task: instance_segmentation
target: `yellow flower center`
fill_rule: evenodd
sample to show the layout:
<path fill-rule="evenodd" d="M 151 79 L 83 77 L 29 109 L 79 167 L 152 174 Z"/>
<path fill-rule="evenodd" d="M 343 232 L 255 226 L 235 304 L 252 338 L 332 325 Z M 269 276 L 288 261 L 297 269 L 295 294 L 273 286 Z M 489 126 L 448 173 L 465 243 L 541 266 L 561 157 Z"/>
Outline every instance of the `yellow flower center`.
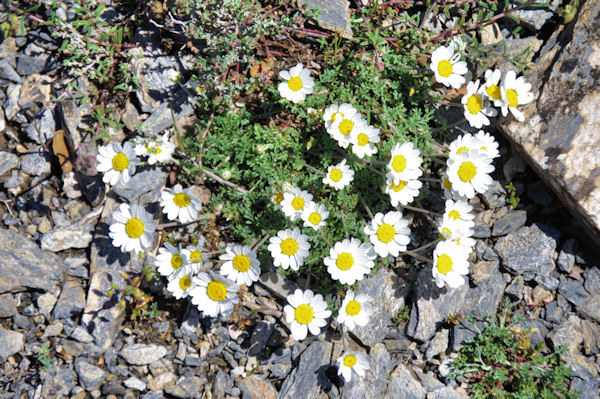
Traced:
<path fill-rule="evenodd" d="M 486 92 L 489 97 L 495 100 L 499 100 L 501 97 L 501 91 L 499 86 L 497 85 L 491 85 L 486 88 Z"/>
<path fill-rule="evenodd" d="M 450 239 L 452 237 L 452 233 L 450 229 L 446 227 L 444 227 L 441 232 L 442 236 L 446 239 Z"/>
<path fill-rule="evenodd" d="M 396 233 L 395 229 L 392 225 L 385 223 L 378 227 L 376 234 L 378 238 L 381 242 L 386 243 L 386 244 L 392 241 Z"/>
<path fill-rule="evenodd" d="M 392 161 L 392 166 L 393 170 L 399 173 L 404 171 L 406 167 L 407 161 L 406 163 L 406 158 L 402 155 L 395 155 Z"/>
<path fill-rule="evenodd" d="M 393 191 L 398 192 L 404 189 L 407 184 L 407 181 L 403 181 L 401 180 L 397 185 L 392 182 L 391 187 Z"/>
<path fill-rule="evenodd" d="M 310 223 L 316 226 L 317 225 L 321 222 L 322 218 L 320 214 L 318 212 L 314 212 L 309 215 L 308 220 Z"/>
<path fill-rule="evenodd" d="M 446 274 L 452 270 L 452 267 L 453 263 L 451 257 L 446 254 L 441 254 L 437 259 L 437 263 L 436 265 L 439 273 L 444 274 Z"/>
<path fill-rule="evenodd" d="M 171 259 L 171 265 L 174 270 L 176 270 L 180 268 L 183 264 L 183 262 L 182 257 L 178 254 L 174 254 Z"/>
<path fill-rule="evenodd" d="M 467 109 L 471 114 L 475 115 L 482 111 L 482 100 L 480 96 L 476 94 L 473 94 L 468 98 L 467 103 Z"/>
<path fill-rule="evenodd" d="M 291 77 L 288 81 L 288 85 L 289 89 L 295 92 L 299 91 L 303 86 L 303 83 L 301 78 L 296 76 L 297 77 Z"/>
<path fill-rule="evenodd" d="M 346 355 L 343 360 L 343 362 L 344 366 L 352 368 L 356 363 L 357 361 L 355 356 L 353 355 Z"/>
<path fill-rule="evenodd" d="M 183 276 L 179 281 L 179 287 L 184 291 L 191 287 L 191 280 L 190 276 L 186 275 L 187 276 Z"/>
<path fill-rule="evenodd" d="M 119 152 L 113 157 L 112 162 L 113 169 L 119 172 L 120 172 L 126 169 L 129 165 L 129 161 L 127 157 L 124 152 Z"/>
<path fill-rule="evenodd" d="M 159 154 L 162 152 L 161 148 L 157 145 L 150 146 L 148 143 L 145 146 L 147 152 L 154 155 Z"/>
<path fill-rule="evenodd" d="M 314 316 L 314 312 L 312 308 L 308 305 L 306 304 L 302 304 L 296 308 L 294 314 L 295 319 L 297 323 L 302 324 L 308 324 L 313 320 Z"/>
<path fill-rule="evenodd" d="M 330 122 L 333 123 L 338 115 L 340 115 L 343 119 L 344 115 L 344 114 L 340 112 L 336 112 L 333 114 L 332 115 L 330 119 Z"/>
<path fill-rule="evenodd" d="M 453 219 L 456 220 L 460 219 L 460 214 L 457 210 L 453 210 L 449 213 L 448 217 Z"/>
<path fill-rule="evenodd" d="M 233 259 L 233 266 L 236 270 L 240 272 L 244 272 L 248 271 L 251 267 L 251 262 L 248 256 L 240 254 L 236 255 Z"/>
<path fill-rule="evenodd" d="M 449 190 L 452 188 L 452 185 L 448 177 L 446 177 L 445 179 L 444 177 L 443 183 L 444 189 Z"/>
<path fill-rule="evenodd" d="M 467 161 L 462 163 L 458 170 L 458 175 L 460 179 L 464 182 L 468 182 L 470 181 L 475 177 L 477 169 L 473 162 Z"/>
<path fill-rule="evenodd" d="M 182 192 L 183 193 L 179 193 L 175 194 L 173 200 L 176 206 L 183 208 L 187 207 L 190 203 L 191 200 L 189 196 Z"/>
<path fill-rule="evenodd" d="M 200 251 L 196 250 L 195 250 L 190 253 L 190 260 L 193 262 L 198 262 L 202 260 L 202 254 Z"/>
<path fill-rule="evenodd" d="M 441 60 L 438 64 L 438 72 L 441 76 L 445 78 L 449 77 L 452 73 L 453 70 L 452 65 L 448 60 Z"/>
<path fill-rule="evenodd" d="M 364 134 L 365 133 L 360 133 L 357 138 L 357 142 L 359 146 L 364 146 L 368 144 L 369 143 L 369 139 L 368 135 Z"/>
<path fill-rule="evenodd" d="M 214 280 L 209 283 L 207 287 L 207 294 L 209 298 L 215 301 L 222 301 L 226 299 L 227 293 L 227 288 L 225 284 L 219 281 Z"/>
<path fill-rule="evenodd" d="M 330 174 L 330 178 L 333 182 L 337 182 L 340 181 L 343 176 L 343 175 L 340 169 L 336 168 L 335 168 L 331 170 Z"/>
<path fill-rule="evenodd" d="M 456 155 L 457 153 L 457 155 L 462 153 L 463 152 L 468 152 L 469 150 L 469 149 L 463 146 L 458 149 Z"/>
<path fill-rule="evenodd" d="M 298 249 L 298 245 L 297 241 L 292 238 L 286 238 L 280 243 L 280 247 L 283 254 L 288 256 L 292 256 L 295 255 Z"/>
<path fill-rule="evenodd" d="M 509 103 L 508 106 L 510 107 L 514 107 L 518 105 L 518 97 L 517 92 L 513 89 L 508 89 L 506 92 L 506 97 Z"/>
<path fill-rule="evenodd" d="M 354 259 L 352 255 L 352 254 L 346 252 L 344 253 L 339 254 L 336 260 L 336 266 L 341 270 L 345 271 L 351 269 L 354 264 Z"/>
<path fill-rule="evenodd" d="M 345 309 L 347 314 L 351 316 L 355 316 L 360 313 L 361 309 L 361 306 L 359 302 L 355 300 L 350 300 L 352 301 L 349 301 Z"/>
<path fill-rule="evenodd" d="M 305 200 L 301 197 L 295 197 L 291 202 L 291 206 L 297 211 L 299 211 L 303 209 L 305 204 Z"/>
<path fill-rule="evenodd" d="M 348 119 L 345 119 L 341 121 L 339 126 L 339 130 L 342 135 L 346 136 L 350 133 L 354 126 L 354 122 Z"/>
<path fill-rule="evenodd" d="M 279 192 L 276 192 L 273 197 L 272 199 L 275 204 L 279 205 L 283 199 L 283 193 Z"/>
<path fill-rule="evenodd" d="M 127 234 L 130 238 L 134 239 L 138 238 L 143 235 L 144 231 L 144 224 L 140 219 L 133 217 L 127 221 L 125 228 Z"/>

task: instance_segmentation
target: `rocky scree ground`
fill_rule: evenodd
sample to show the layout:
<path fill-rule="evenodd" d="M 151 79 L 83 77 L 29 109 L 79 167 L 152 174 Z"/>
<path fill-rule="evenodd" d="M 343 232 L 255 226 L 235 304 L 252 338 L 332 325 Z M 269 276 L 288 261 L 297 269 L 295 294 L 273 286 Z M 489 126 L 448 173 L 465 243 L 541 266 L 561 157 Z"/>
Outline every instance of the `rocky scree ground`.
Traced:
<path fill-rule="evenodd" d="M 5 38 L 0 47 L 0 95 L 4 102 L 0 112 L 0 174 L 1 190 L 0 269 L 0 393 L 1 397 L 127 397 L 336 398 L 454 398 L 467 397 L 468 386 L 447 378 L 449 361 L 475 331 L 457 315 L 495 313 L 507 297 L 523 317 L 522 329 L 535 328 L 531 342 L 544 342 L 549 347 L 568 346 L 561 356 L 572 371 L 571 389 L 581 391 L 583 398 L 598 398 L 600 378 L 600 254 L 552 192 L 505 141 L 501 142 L 503 164 L 495 166 L 497 183 L 471 203 L 479 212 L 476 221 L 477 246 L 471 257 L 470 284 L 452 291 L 438 289 L 432 281 L 428 265 L 411 269 L 402 280 L 394 271 L 382 270 L 359 283 L 358 292 L 368 293 L 380 305 L 369 324 L 348 337 L 332 329 L 304 342 L 294 342 L 279 320 L 286 295 L 296 285 L 264 265 L 261 280 L 250 292 L 249 307 L 239 309 L 240 319 L 235 322 L 203 319 L 195 307 L 168 300 L 164 287 L 157 283 L 142 287 L 156 297 L 157 309 L 131 321 L 104 294 L 115 283 L 122 287 L 127 280 L 115 270 L 138 276 L 144 267 L 140 261 L 131 262 L 108 241 L 106 221 L 120 197 L 156 207 L 160 191 L 169 176 L 158 170 L 145 170 L 108 196 L 97 177 L 75 185 L 60 170 L 45 143 L 61 128 L 72 134 L 75 146 L 81 144 L 81 125 L 88 123 L 93 104 L 53 103 L 53 87 L 63 87 L 67 78 L 55 54 L 60 44 L 39 27 L 24 34 Z M 168 98 L 183 99 L 164 75 L 142 74 L 161 94 L 146 98 L 143 92 L 129 98 L 119 119 L 130 131 L 139 123 L 155 134 L 172 127 L 173 117 L 165 105 Z M 528 45 L 534 49 L 529 61 L 534 60 L 557 19 L 557 1 L 550 10 L 532 10 L 520 16 L 529 26 L 519 38 L 502 29 L 486 40 L 494 41 L 500 33 L 515 54 Z M 345 347 L 369 352 L 371 368 L 364 379 L 342 384 L 332 363 Z M 178 61 L 151 43 L 156 27 L 135 36 L 144 50 L 135 61 L 142 66 L 172 66 Z M 181 122 L 193 115 L 193 107 L 182 99 L 174 117 Z M 329 12 L 342 19 L 351 14 L 344 2 L 336 2 Z M 506 204 L 513 196 L 503 187 L 512 181 L 521 200 L 516 207 Z M 195 225 L 172 230 L 175 237 L 198 232 Z M 440 31 L 449 21 L 425 20 L 432 30 Z M 66 1 L 58 9 L 67 15 L 70 5 Z M 76 84 L 85 91 L 88 83 L 81 77 Z M 206 200 L 211 192 L 199 187 L 199 194 Z M 410 269 L 400 258 L 399 269 Z"/>

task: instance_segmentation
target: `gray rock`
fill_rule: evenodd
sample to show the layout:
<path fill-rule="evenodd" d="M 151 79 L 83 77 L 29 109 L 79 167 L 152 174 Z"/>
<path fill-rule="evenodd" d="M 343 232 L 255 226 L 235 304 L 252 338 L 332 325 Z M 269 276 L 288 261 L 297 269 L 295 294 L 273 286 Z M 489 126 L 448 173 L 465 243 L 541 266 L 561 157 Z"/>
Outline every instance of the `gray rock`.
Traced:
<path fill-rule="evenodd" d="M 489 186 L 487 191 L 481 195 L 484 202 L 488 207 L 493 209 L 503 207 L 506 203 L 506 191 L 498 181 L 494 180 L 492 184 Z"/>
<path fill-rule="evenodd" d="M 143 381 L 133 376 L 131 377 L 130 377 L 122 383 L 126 386 L 126 387 L 140 391 L 144 391 L 146 388 L 146 383 Z"/>
<path fill-rule="evenodd" d="M 20 109 L 18 102 L 20 95 L 21 89 L 21 85 L 15 84 L 11 84 L 6 90 L 7 97 L 3 105 L 6 120 L 9 121 L 13 120 L 19 111 Z"/>
<path fill-rule="evenodd" d="M 0 359 L 3 361 L 9 357 L 17 353 L 23 349 L 25 340 L 25 335 L 21 333 L 14 331 L 8 330 L 1 326 L 0 327 Z"/>
<path fill-rule="evenodd" d="M 351 38 L 352 36 L 351 22 L 349 8 L 349 2 L 346 0 L 298 0 L 298 6 L 300 7 L 304 6 L 313 7 L 318 7 L 323 11 L 317 16 L 318 23 L 322 28 L 338 32 L 341 32 L 342 36 L 346 38 Z"/>
<path fill-rule="evenodd" d="M 25 54 L 20 53 L 17 57 L 17 73 L 22 76 L 27 76 L 39 73 L 45 72 L 51 69 L 56 65 L 49 61 L 49 54 L 41 54 L 37 56 L 32 56 Z"/>
<path fill-rule="evenodd" d="M 483 223 L 475 223 L 473 227 L 473 232 L 472 237 L 477 238 L 486 238 L 491 237 L 491 232 L 490 228 L 487 224 Z"/>
<path fill-rule="evenodd" d="M 416 399 L 425 399 L 427 393 L 421 384 L 413 374 L 413 373 L 408 367 L 403 364 L 399 364 L 391 375 L 388 385 L 388 395 L 395 398 Z"/>
<path fill-rule="evenodd" d="M 42 336 L 40 339 L 43 341 L 49 337 L 55 337 L 61 334 L 63 330 L 64 326 L 61 322 L 56 322 L 52 324 L 47 325 Z"/>
<path fill-rule="evenodd" d="M 600 295 L 600 270 L 597 266 L 592 268 L 588 269 L 583 273 L 585 278 L 584 285 L 585 289 L 592 295 Z"/>
<path fill-rule="evenodd" d="M 532 85 L 532 93 L 538 93 L 534 101 L 520 108 L 527 123 L 521 123 L 512 118 L 501 118 L 498 123 L 499 128 L 519 151 L 534 170 L 552 189 L 578 220 L 588 231 L 590 237 L 600 246 L 600 183 L 598 166 L 600 161 L 600 135 L 596 134 L 597 114 L 600 95 L 597 89 L 600 83 L 600 77 L 595 71 L 599 68 L 596 60 L 600 37 L 598 29 L 589 29 L 600 17 L 600 2 L 586 2 L 580 6 L 570 43 L 563 43 L 559 40 L 544 48 L 544 52 L 536 59 L 536 66 L 526 78 Z"/>
<path fill-rule="evenodd" d="M 440 329 L 435 335 L 430 342 L 425 355 L 426 359 L 430 359 L 437 355 L 446 351 L 448 347 L 449 343 L 449 330 L 445 329 Z"/>
<path fill-rule="evenodd" d="M 600 323 L 600 295 L 596 294 L 591 297 L 591 299 L 581 306 L 578 306 L 577 309 L 578 313 L 587 318 L 595 321 Z"/>
<path fill-rule="evenodd" d="M 18 156 L 9 152 L 4 151 L 0 151 L 0 176 L 9 171 L 17 167 L 18 165 Z"/>
<path fill-rule="evenodd" d="M 0 318 L 4 318 L 11 317 L 17 314 L 17 304 L 12 294 L 8 293 L 4 294 L 0 294 Z"/>
<path fill-rule="evenodd" d="M 232 379 L 227 373 L 220 369 L 219 369 L 214 379 L 212 387 L 212 393 L 215 397 L 220 398 L 225 397 L 225 394 L 230 392 L 233 388 L 234 384 Z"/>
<path fill-rule="evenodd" d="M 76 177 L 78 184 L 80 190 L 89 204 L 94 207 L 96 207 L 102 203 L 105 197 L 106 191 L 105 184 L 102 180 L 102 174 L 93 175 L 89 175 L 78 173 Z"/>
<path fill-rule="evenodd" d="M 476 255 L 478 259 L 488 261 L 495 260 L 499 259 L 499 258 L 495 251 L 483 240 L 477 240 L 475 247 Z"/>
<path fill-rule="evenodd" d="M 69 397 L 69 393 L 75 388 L 75 373 L 70 369 L 61 369 L 54 373 L 46 373 L 43 384 L 41 394 L 41 398 L 62 397 Z"/>
<path fill-rule="evenodd" d="M 88 266 L 89 261 L 86 256 L 70 256 L 65 259 L 65 263 L 69 266 L 68 274 L 73 277 L 76 277 L 84 279 L 88 279 L 89 275 L 88 269 L 87 264 Z"/>
<path fill-rule="evenodd" d="M 590 356 L 594 356 L 600 353 L 600 327 L 598 324 L 588 320 L 583 319 L 581 323 L 583 332 L 583 351 L 586 355 Z"/>
<path fill-rule="evenodd" d="M 563 309 L 559 306 L 557 301 L 553 301 L 545 305 L 545 315 L 544 320 L 557 324 L 561 322 L 565 313 Z"/>
<path fill-rule="evenodd" d="M 269 339 L 273 333 L 275 328 L 274 323 L 267 322 L 261 321 L 255 327 L 250 338 L 250 346 L 248 350 L 248 356 L 257 356 L 263 351 L 266 346 Z"/>
<path fill-rule="evenodd" d="M 385 397 L 388 383 L 388 377 L 391 365 L 391 357 L 383 344 L 378 343 L 371 348 L 368 359 L 369 363 L 369 369 L 363 378 L 353 375 L 349 382 L 344 381 L 341 375 L 339 378 L 343 385 L 341 389 L 341 397 L 345 399 L 376 399 Z"/>
<path fill-rule="evenodd" d="M 499 269 L 499 261 L 496 259 L 489 261 L 481 261 L 471 265 L 470 270 L 470 277 L 473 282 L 477 285 L 481 282 L 487 281 L 491 277 L 497 273 Z"/>
<path fill-rule="evenodd" d="M 553 255 L 560 233 L 555 229 L 551 227 L 539 224 L 534 224 L 528 227 L 523 227 L 512 233 L 499 239 L 494 247 L 495 251 L 499 254 L 503 262 L 503 266 L 514 274 L 522 274 L 528 271 L 535 271 L 539 274 L 548 274 L 554 267 Z"/>
<path fill-rule="evenodd" d="M 79 313 L 84 309 L 86 301 L 84 290 L 78 281 L 68 280 L 64 285 L 60 295 L 56 304 L 54 307 L 53 316 L 54 319 L 67 319 Z"/>
<path fill-rule="evenodd" d="M 38 113 L 33 121 L 26 127 L 25 131 L 28 137 L 32 140 L 39 144 L 42 144 L 53 137 L 56 129 L 53 111 L 50 109 L 45 108 Z"/>
<path fill-rule="evenodd" d="M 51 293 L 47 292 L 37 298 L 36 302 L 39 313 L 43 314 L 43 315 L 48 317 L 53 308 L 57 301 L 57 297 Z"/>
<path fill-rule="evenodd" d="M 324 388 L 328 388 L 332 385 L 326 374 L 327 369 L 329 368 L 331 355 L 331 343 L 325 342 L 313 341 L 300 356 L 298 367 L 294 369 L 283 382 L 279 394 L 279 398 L 284 399 L 309 399 L 317 397 L 320 389 Z"/>
<path fill-rule="evenodd" d="M 177 398 L 185 399 L 195 397 L 200 397 L 201 392 L 202 394 L 204 384 L 206 384 L 206 378 L 202 378 L 197 376 L 187 376 L 179 379 L 176 384 L 165 388 L 165 393 L 166 393 Z M 267 399 L 269 396 L 258 396 L 256 397 Z"/>
<path fill-rule="evenodd" d="M 285 378 L 292 369 L 291 350 L 289 347 L 280 347 L 275 349 L 269 358 L 265 363 L 269 365 L 268 370 L 273 377 L 277 379 L 281 379 Z"/>
<path fill-rule="evenodd" d="M 255 398 L 268 399 L 275 399 L 277 396 L 277 392 L 271 383 L 261 378 L 257 375 L 251 375 L 238 382 L 238 385 L 242 394 L 242 399 L 251 399 Z"/>
<path fill-rule="evenodd" d="M 554 348 L 558 348 L 559 346 L 566 345 L 569 351 L 577 351 L 579 346 L 583 341 L 583 329 L 581 325 L 581 319 L 574 315 L 570 315 L 568 319 L 555 328 L 548 336 L 548 337 Z"/>
<path fill-rule="evenodd" d="M 534 279 L 539 285 L 546 289 L 551 291 L 555 291 L 558 287 L 560 282 L 559 281 L 559 280 L 554 277 L 550 276 L 537 274 Z"/>
<path fill-rule="evenodd" d="M 575 254 L 574 254 L 577 242 L 573 239 L 569 239 L 564 243 L 561 251 L 557 260 L 557 264 L 560 270 L 568 274 L 571 272 L 572 268 L 575 264 Z"/>
<path fill-rule="evenodd" d="M 509 285 L 506 289 L 505 293 L 514 299 L 520 301 L 523 297 L 524 283 L 524 279 L 521 275 L 516 275 L 513 279 Z"/>
<path fill-rule="evenodd" d="M 600 389 L 600 380 L 585 380 L 577 377 L 572 380 L 570 388 L 570 392 L 574 392 L 577 391 L 581 393 L 580 399 L 598 399 L 599 395 L 598 393 Z"/>
<path fill-rule="evenodd" d="M 466 397 L 458 394 L 453 388 L 448 386 L 439 388 L 427 393 L 427 399 L 463 399 Z"/>
<path fill-rule="evenodd" d="M 77 326 L 72 332 L 70 335 L 70 337 L 79 342 L 84 343 L 91 343 L 94 339 L 90 334 L 85 327 L 81 326 Z"/>
<path fill-rule="evenodd" d="M 130 202 L 133 202 L 143 194 L 150 191 L 154 192 L 158 192 L 165 186 L 166 178 L 166 174 L 158 169 L 155 168 L 150 170 L 146 170 L 135 174 L 126 185 L 121 185 L 120 183 L 113 187 L 113 192 L 123 198 Z"/>
<path fill-rule="evenodd" d="M 555 202 L 556 198 L 550 189 L 546 185 L 543 181 L 538 181 L 527 185 L 527 194 L 536 204 L 540 205 L 542 214 L 547 214 L 547 212 L 555 209 Z M 532 49 L 533 52 L 538 50 Z M 536 39 L 532 37 L 527 38 L 527 39 L 531 38 Z M 539 50 L 539 45 L 537 47 Z"/>
<path fill-rule="evenodd" d="M 39 289 L 45 291 L 53 291 L 66 274 L 68 267 L 61 258 L 50 252 L 42 251 L 36 243 L 11 230 L 0 229 L 0 293 L 21 291 L 27 288 Z"/>
<path fill-rule="evenodd" d="M 265 272 L 260 275 L 259 280 L 268 290 L 267 292 L 277 296 L 281 299 L 287 300 L 287 296 L 293 293 L 298 286 L 293 282 L 289 280 L 284 276 L 276 272 Z M 259 288 L 257 285 L 257 289 Z"/>
<path fill-rule="evenodd" d="M 584 288 L 582 283 L 576 280 L 569 280 L 561 282 L 558 288 L 558 292 L 562 294 L 567 300 L 576 306 L 583 306 L 587 302 L 590 297 L 590 295 Z"/>
<path fill-rule="evenodd" d="M 433 278 L 432 278 L 430 269 L 425 268 L 418 272 L 413 289 L 413 302 L 410 319 L 407 328 L 407 335 L 420 341 L 426 341 L 433 337 L 438 327 L 445 321 L 447 317 L 459 311 L 463 304 L 468 290 L 468 284 L 465 284 L 455 289 L 444 287 L 441 289 L 437 287 Z"/>
<path fill-rule="evenodd" d="M 1 61 L 0 59 L 0 79 L 3 79 L 11 81 L 17 83 L 21 83 L 22 79 L 10 63 L 6 59 L 2 59 Z"/>
<path fill-rule="evenodd" d="M 492 236 L 503 236 L 513 232 L 524 225 L 527 219 L 527 212 L 523 210 L 518 210 L 516 211 L 510 211 L 505 215 L 496 221 L 493 226 L 492 232 Z"/>
<path fill-rule="evenodd" d="M 75 367 L 80 381 L 85 388 L 89 391 L 99 388 L 104 381 L 106 376 L 106 372 L 102 369 L 87 362 L 81 361 Z"/>
<path fill-rule="evenodd" d="M 33 176 L 38 176 L 48 174 L 50 171 L 50 155 L 46 152 L 35 152 L 24 156 L 21 160 L 21 169 L 23 172 Z"/>
<path fill-rule="evenodd" d="M 134 365 L 143 365 L 150 364 L 162 358 L 167 354 L 167 350 L 164 346 L 137 344 L 133 344 L 123 347 L 119 354 L 128 363 Z"/>
<path fill-rule="evenodd" d="M 366 346 L 372 346 L 384 339 L 389 330 L 390 320 L 397 316 L 405 304 L 405 297 L 408 292 L 405 282 L 394 273 L 384 269 L 382 269 L 375 275 L 370 275 L 359 282 L 359 286 L 356 295 L 363 294 L 370 296 L 372 302 L 371 304 L 373 311 L 368 324 L 364 327 L 356 326 L 352 333 Z"/>
<path fill-rule="evenodd" d="M 561 2 L 558 0 L 552 0 L 550 3 L 550 9 L 543 7 L 544 8 L 536 7 L 528 7 L 514 11 L 512 14 L 521 20 L 519 21 L 533 31 L 539 31 L 542 27 L 553 15 L 552 11 L 556 11 Z M 548 1 L 543 1 L 537 0 L 536 3 L 545 3 Z"/>
<path fill-rule="evenodd" d="M 172 102 L 160 105 L 144 122 L 143 121 L 141 130 L 150 135 L 157 135 L 173 126 L 173 120 L 178 121 L 188 117 L 194 114 L 194 106 L 189 102 L 189 98 L 186 92 L 182 89 L 175 91 Z"/>
<path fill-rule="evenodd" d="M 162 107 L 163 112 L 170 113 L 168 102 L 169 95 L 178 88 L 178 84 L 171 80 L 171 73 L 178 71 L 178 65 L 176 59 L 173 57 L 162 55 L 158 55 L 156 50 L 149 52 L 148 49 L 137 48 L 133 50 L 134 56 L 131 62 L 131 66 L 137 71 L 138 75 L 140 89 L 136 91 L 136 95 L 141 108 L 142 112 L 151 113 Z"/>
<path fill-rule="evenodd" d="M 47 233 L 44 233 L 41 238 L 41 245 L 42 249 L 54 252 L 57 252 L 73 248 L 88 248 L 93 238 L 89 226 L 83 225 L 73 225 L 66 227 L 58 227 Z"/>

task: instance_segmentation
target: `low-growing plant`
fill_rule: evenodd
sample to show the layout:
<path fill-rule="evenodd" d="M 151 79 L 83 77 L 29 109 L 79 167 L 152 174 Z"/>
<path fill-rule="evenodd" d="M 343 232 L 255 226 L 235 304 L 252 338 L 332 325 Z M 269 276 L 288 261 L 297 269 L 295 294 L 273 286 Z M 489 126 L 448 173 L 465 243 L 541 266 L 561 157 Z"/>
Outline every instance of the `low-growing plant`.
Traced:
<path fill-rule="evenodd" d="M 533 347 L 530 341 L 530 335 L 534 330 L 524 330 L 516 325 L 519 319 L 511 319 L 510 306 L 506 306 L 502 314 L 497 317 L 487 317 L 489 324 L 473 338 L 467 340 L 458 353 L 458 357 L 451 363 L 452 370 L 448 378 L 457 379 L 468 384 L 469 397 L 506 399 L 511 398 L 533 398 L 556 399 L 577 398 L 581 395 L 576 392 L 569 392 L 569 378 L 572 372 L 564 363 L 559 356 L 566 348 L 560 348 L 552 352 L 546 351 L 543 342 Z M 473 327 L 478 330 L 471 316 L 469 318 Z"/>

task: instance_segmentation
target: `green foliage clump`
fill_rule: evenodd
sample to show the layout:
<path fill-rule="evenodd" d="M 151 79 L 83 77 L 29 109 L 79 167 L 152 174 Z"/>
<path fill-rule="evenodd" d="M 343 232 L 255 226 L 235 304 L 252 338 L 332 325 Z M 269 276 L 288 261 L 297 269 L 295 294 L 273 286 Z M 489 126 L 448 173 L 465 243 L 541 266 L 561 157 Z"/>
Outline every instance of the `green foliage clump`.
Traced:
<path fill-rule="evenodd" d="M 503 315 L 491 321 L 476 337 L 469 339 L 459 352 L 458 357 L 450 364 L 453 368 L 448 378 L 468 382 L 470 397 L 477 398 L 513 399 L 520 398 L 569 399 L 579 398 L 579 393 L 568 390 L 571 371 L 559 357 L 564 348 L 543 355 L 544 343 L 534 347 L 530 344 L 530 330 L 523 330 L 515 325 L 515 319 L 508 324 L 508 306 Z"/>

